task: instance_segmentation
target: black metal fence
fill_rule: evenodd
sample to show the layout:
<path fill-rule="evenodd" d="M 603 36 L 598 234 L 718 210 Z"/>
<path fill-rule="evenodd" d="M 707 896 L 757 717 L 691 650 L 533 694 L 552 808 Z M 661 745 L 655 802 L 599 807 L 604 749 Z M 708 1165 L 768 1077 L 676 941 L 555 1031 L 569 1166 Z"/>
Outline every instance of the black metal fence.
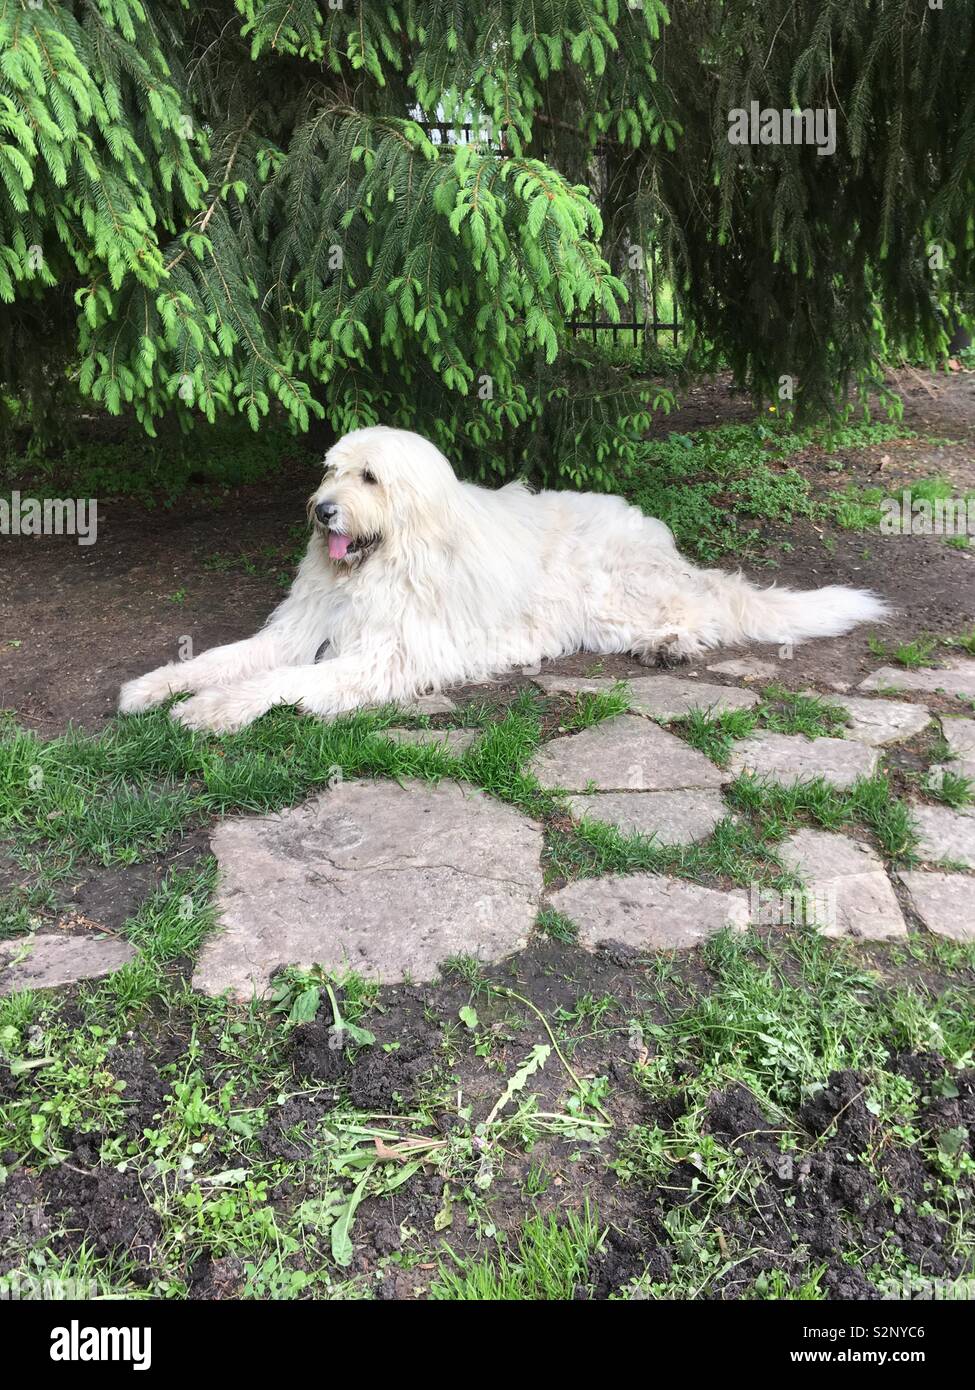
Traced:
<path fill-rule="evenodd" d="M 607 320 L 583 320 L 575 317 L 570 319 L 567 326 L 574 336 L 591 332 L 593 344 L 598 341 L 598 334 L 608 332 L 612 334 L 614 345 L 618 343 L 620 335 L 631 335 L 634 347 L 639 346 L 641 336 L 651 332 L 656 343 L 661 332 L 672 334 L 675 349 L 679 344 L 681 323 L 675 310 L 674 321 L 662 321 L 655 318 L 641 321 L 637 320 L 621 321 L 617 323 Z"/>

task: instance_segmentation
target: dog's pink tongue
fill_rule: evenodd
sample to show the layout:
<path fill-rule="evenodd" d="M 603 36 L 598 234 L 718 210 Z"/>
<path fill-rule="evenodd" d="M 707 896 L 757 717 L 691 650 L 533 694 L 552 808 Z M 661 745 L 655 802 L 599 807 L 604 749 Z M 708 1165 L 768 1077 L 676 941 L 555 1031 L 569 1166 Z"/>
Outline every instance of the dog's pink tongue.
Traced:
<path fill-rule="evenodd" d="M 351 543 L 351 537 L 340 533 L 330 532 L 328 538 L 328 550 L 330 558 L 335 560 L 339 560 L 344 558 Z"/>

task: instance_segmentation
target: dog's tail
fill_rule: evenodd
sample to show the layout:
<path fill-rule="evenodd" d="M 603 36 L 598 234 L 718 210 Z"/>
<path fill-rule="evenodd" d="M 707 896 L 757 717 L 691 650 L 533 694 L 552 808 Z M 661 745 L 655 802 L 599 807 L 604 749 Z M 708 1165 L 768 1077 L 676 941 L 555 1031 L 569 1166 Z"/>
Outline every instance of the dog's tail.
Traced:
<path fill-rule="evenodd" d="M 722 631 L 719 640 L 725 643 L 755 642 L 787 644 L 816 638 L 842 635 L 860 623 L 885 620 L 890 610 L 886 602 L 870 591 L 834 585 L 814 590 L 800 591 L 774 585 L 760 589 L 740 575 L 718 574 L 712 570 L 718 602 L 715 616 Z"/>

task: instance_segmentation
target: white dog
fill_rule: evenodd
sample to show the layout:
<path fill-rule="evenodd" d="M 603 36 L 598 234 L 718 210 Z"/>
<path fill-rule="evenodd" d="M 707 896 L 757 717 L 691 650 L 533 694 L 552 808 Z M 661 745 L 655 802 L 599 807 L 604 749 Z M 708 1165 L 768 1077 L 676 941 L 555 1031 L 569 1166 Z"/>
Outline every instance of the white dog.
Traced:
<path fill-rule="evenodd" d="M 409 700 L 445 685 L 479 681 L 582 649 L 600 654 L 629 652 L 645 663 L 692 657 L 721 643 L 788 643 L 841 634 L 860 622 L 884 617 L 885 604 L 867 591 L 834 586 L 806 592 L 756 587 L 739 575 L 697 568 L 679 555 L 669 528 L 615 496 L 548 491 L 535 494 L 518 482 L 493 491 L 459 481 L 445 458 L 429 441 L 409 431 L 375 426 L 348 433 L 327 454 L 324 481 L 308 503 L 314 532 L 290 593 L 258 635 L 152 671 L 122 687 L 120 710 L 141 712 L 179 692 L 197 692 L 172 709 L 172 717 L 193 730 L 237 731 L 280 703 L 326 718 L 362 707 Z"/>

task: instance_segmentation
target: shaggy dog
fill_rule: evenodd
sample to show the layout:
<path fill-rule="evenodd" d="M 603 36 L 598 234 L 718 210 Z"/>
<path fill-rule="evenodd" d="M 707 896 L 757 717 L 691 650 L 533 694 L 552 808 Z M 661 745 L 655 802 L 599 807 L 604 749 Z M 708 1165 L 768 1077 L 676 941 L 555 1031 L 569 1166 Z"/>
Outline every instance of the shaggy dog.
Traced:
<path fill-rule="evenodd" d="M 122 687 L 120 710 L 140 712 L 179 692 L 196 692 L 172 709 L 172 717 L 191 729 L 227 732 L 242 728 L 276 705 L 294 705 L 326 719 L 364 706 L 404 702 L 445 685 L 478 681 L 583 649 L 597 654 L 630 652 L 646 664 L 685 659 L 723 643 L 787 643 L 842 634 L 858 623 L 883 617 L 884 603 L 868 592 L 834 585 L 808 592 L 756 587 L 739 575 L 697 568 L 680 555 L 668 527 L 615 496 L 548 491 L 535 494 L 518 482 L 493 491 L 459 481 L 436 446 L 412 432 L 374 426 L 349 433 L 328 452 L 323 482 L 308 503 L 313 535 L 290 592 L 258 635 L 155 670 Z"/>

